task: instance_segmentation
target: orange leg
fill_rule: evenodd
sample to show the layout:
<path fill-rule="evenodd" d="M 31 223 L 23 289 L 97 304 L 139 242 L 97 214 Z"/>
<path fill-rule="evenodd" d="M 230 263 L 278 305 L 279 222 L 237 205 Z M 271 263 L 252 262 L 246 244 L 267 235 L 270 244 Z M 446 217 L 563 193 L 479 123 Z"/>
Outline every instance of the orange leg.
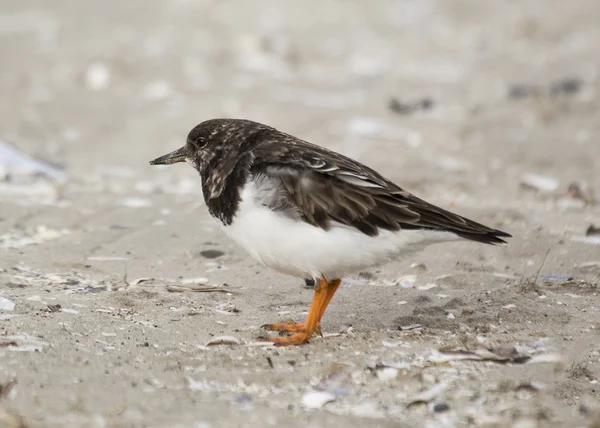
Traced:
<path fill-rule="evenodd" d="M 273 331 L 283 331 L 295 333 L 289 337 L 281 338 L 268 338 L 267 340 L 273 342 L 278 346 L 289 345 L 296 345 L 308 342 L 315 332 L 319 329 L 321 319 L 328 305 L 341 282 L 339 279 L 329 282 L 323 277 L 315 287 L 313 299 L 306 321 L 302 324 L 274 324 L 262 326 L 263 328 Z"/>
<path fill-rule="evenodd" d="M 326 295 L 318 317 L 319 321 L 319 325 L 321 319 L 325 312 L 330 302 L 341 283 L 341 279 L 336 279 L 330 282 L 329 282 L 325 291 Z"/>

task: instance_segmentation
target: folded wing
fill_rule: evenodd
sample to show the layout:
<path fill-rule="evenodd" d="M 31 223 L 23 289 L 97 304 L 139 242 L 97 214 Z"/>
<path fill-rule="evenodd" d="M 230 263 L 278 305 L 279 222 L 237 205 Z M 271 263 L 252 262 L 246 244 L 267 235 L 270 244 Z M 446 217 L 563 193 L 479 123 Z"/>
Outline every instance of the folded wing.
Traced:
<path fill-rule="evenodd" d="M 395 231 L 403 229 L 426 229 L 452 232 L 464 238 L 490 244 L 506 243 L 502 237 L 510 237 L 509 234 L 483 225 L 430 204 L 402 189 L 373 170 L 351 159 L 321 147 L 282 134 L 280 138 L 263 143 L 253 149 L 254 157 L 250 172 L 256 177 L 267 177 L 279 186 L 279 198 L 270 202 L 271 208 L 294 209 L 306 223 L 328 230 L 333 221 L 352 227 L 370 236 L 376 236 L 380 229 Z"/>

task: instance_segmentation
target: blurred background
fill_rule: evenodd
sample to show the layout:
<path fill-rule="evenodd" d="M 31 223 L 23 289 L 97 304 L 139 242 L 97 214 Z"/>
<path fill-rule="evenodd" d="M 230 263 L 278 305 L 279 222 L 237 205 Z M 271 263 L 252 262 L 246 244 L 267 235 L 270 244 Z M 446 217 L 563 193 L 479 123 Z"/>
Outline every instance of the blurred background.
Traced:
<path fill-rule="evenodd" d="M 64 427 L 73 402 L 88 404 L 76 426 L 103 426 L 94 415 L 139 422 L 196 412 L 208 414 L 220 406 L 200 406 L 186 376 L 262 386 L 243 392 L 265 411 L 256 418 L 260 424 L 300 401 L 300 393 L 321 372 L 320 357 L 354 362 L 366 377 L 361 353 L 394 361 L 400 326 L 424 324 L 425 336 L 403 337 L 417 354 L 465 332 L 492 342 L 538 344 L 542 335 L 575 365 L 583 357 L 587 372 L 560 379 L 534 403 L 485 382 L 532 377 L 553 383 L 556 373 L 495 366 L 461 378 L 453 384 L 490 397 L 484 410 L 505 422 L 514 421 L 503 400 L 535 419 L 546 409 L 558 426 L 575 413 L 584 393 L 599 397 L 593 383 L 600 374 L 595 328 L 600 320 L 594 298 L 600 270 L 600 140 L 600 3 L 596 0 L 381 0 L 377 1 L 189 0 L 3 0 L 0 4 L 0 277 L 7 286 L 0 299 L 2 337 L 20 332 L 47 342 L 22 345 L 41 353 L 8 353 L 6 364 L 0 362 L 0 382 L 18 378 L 20 393 L 11 404 L 22 414 L 40 421 L 53 414 Z M 285 278 L 258 266 L 222 235 L 204 209 L 197 172 L 185 165 L 150 167 L 148 161 L 182 146 L 191 127 L 215 116 L 253 119 L 356 158 L 424 199 L 515 235 L 508 248 L 450 245 L 372 272 L 354 284 L 387 285 L 372 293 L 344 292 L 328 313 L 328 331 L 346 331 L 348 323 L 358 331 L 347 348 L 325 340 L 284 355 L 299 366 L 284 363 L 291 386 L 283 404 L 274 406 L 269 387 L 280 382 L 256 348 L 234 348 L 197 356 L 197 349 L 214 335 L 233 334 L 252 342 L 260 326 L 283 312 L 301 318 L 311 294 L 299 279 Z M 366 395 L 378 403 L 359 414 L 423 420 L 419 409 L 407 411 L 394 382 L 386 390 L 372 375 L 350 392 L 343 406 Z M 209 283 L 236 286 L 244 298 L 205 293 L 170 293 L 158 279 L 205 278 Z M 449 394 L 447 400 L 458 421 L 469 421 L 467 395 Z M 406 388 L 407 397 L 431 387 L 432 379 L 421 377 Z M 221 399 L 221 390 L 206 388 L 204 399 Z M 114 411 L 124 400 L 130 404 L 123 414 Z M 223 304 L 240 308 L 225 317 Z M 555 287 L 536 288 L 540 280 Z M 198 369 L 199 360 L 212 370 Z M 253 379 L 252 371 L 268 373 Z M 176 426 L 169 419 L 158 426 Z"/>
<path fill-rule="evenodd" d="M 585 152 L 593 143 L 598 121 L 586 120 L 595 108 L 598 70 L 600 8 L 592 0 L 562 1 L 379 1 L 374 3 L 335 1 L 326 2 L 146 0 L 96 2 L 52 1 L 4 1 L 0 10 L 1 63 L 0 136 L 20 148 L 64 167 L 71 175 L 89 177 L 104 166 L 127 166 L 146 170 L 146 161 L 181 144 L 188 130 L 205 119 L 224 116 L 253 119 L 348 154 L 370 164 L 380 164 L 381 153 L 390 153 L 383 171 L 397 180 L 422 181 L 437 167 L 455 172 L 473 163 L 498 179 L 517 180 L 526 167 L 515 166 L 526 158 L 542 174 L 559 161 L 574 160 L 551 173 L 565 179 L 592 169 L 593 158 Z"/>

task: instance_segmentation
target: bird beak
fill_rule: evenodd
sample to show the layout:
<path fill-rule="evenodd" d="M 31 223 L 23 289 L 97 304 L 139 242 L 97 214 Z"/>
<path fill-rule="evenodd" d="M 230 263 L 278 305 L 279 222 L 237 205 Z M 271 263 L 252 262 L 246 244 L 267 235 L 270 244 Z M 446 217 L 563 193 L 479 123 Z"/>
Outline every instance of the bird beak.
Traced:
<path fill-rule="evenodd" d="M 176 163 L 181 162 L 185 162 L 188 155 L 185 145 L 184 147 L 150 161 L 150 165 L 167 165 Z"/>

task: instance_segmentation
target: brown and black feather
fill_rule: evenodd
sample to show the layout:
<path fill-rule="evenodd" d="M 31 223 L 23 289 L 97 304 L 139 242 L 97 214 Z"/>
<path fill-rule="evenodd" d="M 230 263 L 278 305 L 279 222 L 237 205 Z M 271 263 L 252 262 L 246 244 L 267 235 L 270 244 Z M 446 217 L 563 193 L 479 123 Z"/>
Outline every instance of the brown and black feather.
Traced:
<path fill-rule="evenodd" d="M 450 232 L 467 239 L 490 244 L 506 243 L 502 238 L 511 237 L 508 233 L 488 227 L 423 201 L 385 178 L 371 168 L 340 154 L 255 122 L 230 119 L 217 119 L 204 122 L 189 133 L 188 144 L 192 144 L 201 137 L 206 146 L 203 151 L 212 151 L 212 156 L 207 157 L 208 164 L 201 168 L 204 196 L 211 213 L 227 224 L 234 219 L 240 196 L 240 190 L 248 180 L 258 180 L 265 177 L 275 184 L 277 197 L 270 199 L 269 205 L 271 209 L 296 212 L 302 221 L 327 230 L 336 222 L 356 229 L 370 236 L 377 236 L 380 229 L 395 231 L 406 229 L 424 229 Z"/>

